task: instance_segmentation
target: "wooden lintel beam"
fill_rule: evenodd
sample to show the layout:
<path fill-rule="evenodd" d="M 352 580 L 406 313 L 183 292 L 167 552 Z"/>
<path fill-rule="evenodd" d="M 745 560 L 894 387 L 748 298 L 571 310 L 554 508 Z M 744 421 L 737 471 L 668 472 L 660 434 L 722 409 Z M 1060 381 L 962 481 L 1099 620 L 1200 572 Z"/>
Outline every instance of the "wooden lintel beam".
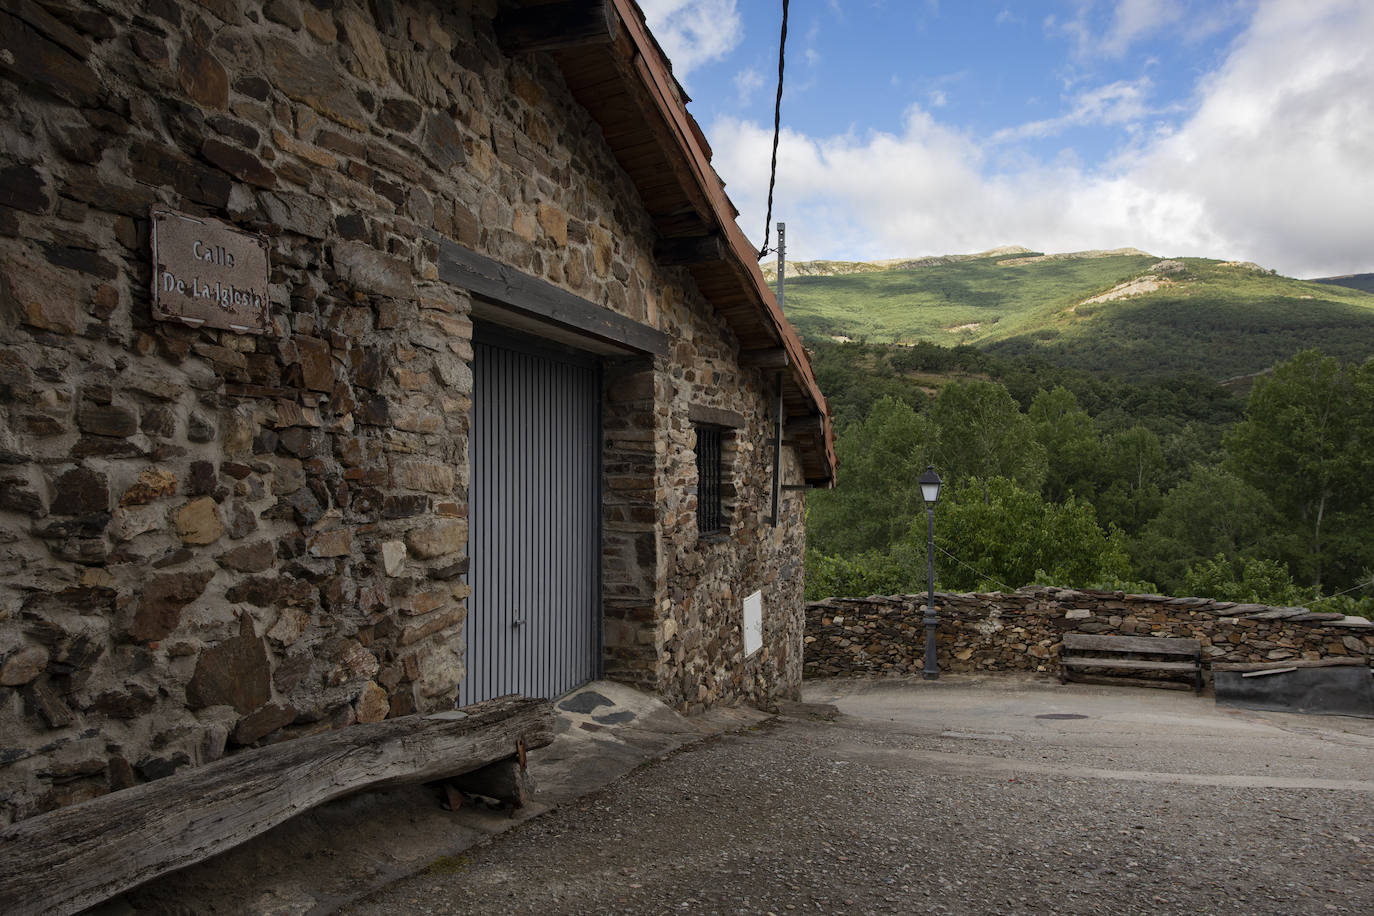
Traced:
<path fill-rule="evenodd" d="M 671 339 L 665 333 L 578 296 L 537 277 L 530 276 L 435 233 L 429 233 L 439 247 L 438 278 L 508 308 L 636 351 L 666 356 Z"/>
<path fill-rule="evenodd" d="M 741 351 L 739 361 L 740 365 L 746 367 L 779 369 L 786 368 L 790 363 L 787 351 L 783 347 L 775 348 L 749 349 Z"/>
<path fill-rule="evenodd" d="M 614 42 L 619 29 L 619 19 L 609 0 L 562 0 L 534 7 L 509 10 L 497 16 L 494 25 L 500 45 L 506 53 L 517 53 L 560 50 Z"/>
<path fill-rule="evenodd" d="M 655 259 L 661 264 L 667 266 L 678 266 L 725 261 L 729 256 L 729 251 L 723 238 L 716 232 L 696 237 L 663 239 L 655 245 Z"/>

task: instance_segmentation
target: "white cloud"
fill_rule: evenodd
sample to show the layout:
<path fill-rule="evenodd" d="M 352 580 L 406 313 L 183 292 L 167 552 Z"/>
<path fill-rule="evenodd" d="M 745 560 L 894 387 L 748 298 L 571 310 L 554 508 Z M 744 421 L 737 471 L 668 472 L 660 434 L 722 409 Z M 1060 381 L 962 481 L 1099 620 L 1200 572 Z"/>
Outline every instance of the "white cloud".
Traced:
<path fill-rule="evenodd" d="M 691 71 L 704 64 L 724 57 L 738 45 L 743 35 L 742 24 L 735 0 L 639 0 L 650 29 L 672 63 L 675 77 L 683 81 Z"/>
<path fill-rule="evenodd" d="M 1185 11 L 1184 4 L 1178 0 L 1120 0 L 1117 5 L 1111 28 L 1101 43 L 1098 51 L 1109 56 L 1120 56 L 1137 40 L 1151 35 L 1175 24 L 1183 18 Z"/>
<path fill-rule="evenodd" d="M 735 74 L 734 83 L 737 93 L 737 100 L 740 107 L 744 107 L 748 105 L 756 91 L 763 87 L 765 81 L 763 75 L 757 70 L 753 68 L 747 68 Z"/>
<path fill-rule="evenodd" d="M 1191 255 L 1252 260 L 1297 277 L 1374 270 L 1374 95 L 1373 4 L 1360 0 L 1271 0 L 1263 3 L 1223 64 L 1200 83 L 1194 112 L 1171 131 L 1138 139 L 1105 166 L 1086 170 L 1071 155 L 1053 163 L 1039 162 L 1013 146 L 997 145 L 942 124 L 918 106 L 908 110 L 902 132 L 813 137 L 785 130 L 781 143 L 775 216 L 789 222 L 789 242 L 797 257 L 872 258 L 972 251 L 1013 243 L 1051 251 L 1136 246 L 1160 255 Z M 726 117 L 711 126 L 717 169 L 726 178 L 746 233 L 761 236 L 771 132 L 759 125 Z M 1143 96 L 1127 86 L 1085 95 L 1073 111 L 1105 121 L 1126 122 L 1147 110 Z"/>
<path fill-rule="evenodd" d="M 1022 139 L 1052 136 L 1069 127 L 1089 125 L 1102 125 L 1117 126 L 1133 124 L 1154 113 L 1148 101 L 1153 82 L 1147 77 L 1132 81 L 1119 81 L 1082 92 L 1072 99 L 1069 111 L 1057 117 L 1028 123 L 996 132 L 991 139 L 993 143 L 1004 143 Z"/>
<path fill-rule="evenodd" d="M 1062 19 L 1053 15 L 1047 16 L 1044 22 L 1046 32 L 1063 34 L 1072 40 L 1079 57 L 1121 58 L 1138 42 L 1168 33 L 1171 40 L 1194 44 L 1244 19 L 1253 12 L 1255 0 L 1118 0 L 1103 4 L 1090 0 L 1076 0 L 1074 14 Z"/>

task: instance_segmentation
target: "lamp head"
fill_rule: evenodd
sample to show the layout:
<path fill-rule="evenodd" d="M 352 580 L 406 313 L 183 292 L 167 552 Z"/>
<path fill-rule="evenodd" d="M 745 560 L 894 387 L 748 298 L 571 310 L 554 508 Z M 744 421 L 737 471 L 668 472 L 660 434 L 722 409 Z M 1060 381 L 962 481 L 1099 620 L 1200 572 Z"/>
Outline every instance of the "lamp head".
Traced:
<path fill-rule="evenodd" d="M 919 482 L 923 499 L 928 505 L 934 505 L 938 500 L 942 480 L 932 465 L 921 475 Z"/>

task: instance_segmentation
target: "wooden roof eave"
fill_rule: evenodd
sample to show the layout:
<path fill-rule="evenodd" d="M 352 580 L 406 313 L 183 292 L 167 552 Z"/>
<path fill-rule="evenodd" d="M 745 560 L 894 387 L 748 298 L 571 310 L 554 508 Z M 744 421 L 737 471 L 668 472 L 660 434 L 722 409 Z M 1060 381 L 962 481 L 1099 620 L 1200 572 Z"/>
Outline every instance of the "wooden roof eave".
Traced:
<path fill-rule="evenodd" d="M 783 314 L 759 267 L 757 253 L 734 219 L 737 213 L 710 161 L 710 154 L 699 127 L 686 109 L 666 61 L 647 28 L 634 0 L 613 0 L 633 44 L 637 46 L 636 68 L 651 90 L 665 119 L 671 123 L 681 152 L 693 166 L 691 172 L 710 201 L 718 228 L 728 243 L 735 269 L 743 272 L 746 290 L 759 308 L 764 323 L 789 355 L 788 377 L 808 402 L 812 412 L 820 418 L 822 431 L 817 449 L 827 483 L 833 483 L 837 463 L 834 450 L 833 431 L 828 405 L 817 384 L 808 357 L 796 331 Z"/>
<path fill-rule="evenodd" d="M 796 330 L 784 316 L 758 265 L 757 253 L 736 222 L 737 213 L 712 165 L 710 148 L 698 124 L 685 107 L 686 96 L 672 74 L 670 64 L 648 28 L 635 0 L 516 0 L 529 12 L 524 21 L 547 25 L 558 14 L 594 35 L 565 43 L 545 32 L 546 47 L 530 48 L 552 51 L 574 94 L 601 125 L 614 154 L 640 190 L 661 233 L 669 238 L 714 231 L 722 239 L 725 257 L 692 265 L 692 272 L 702 290 L 717 290 L 712 302 L 746 348 L 779 347 L 787 353 L 784 399 L 791 415 L 818 419 L 816 434 L 797 438 L 808 485 L 832 486 L 837 468 L 830 414 Z M 616 116 L 628 105 L 643 116 L 643 132 Z M 664 168 L 656 168 L 652 154 L 646 155 L 646 142 L 662 148 Z M 579 88 L 579 73 L 587 77 Z"/>

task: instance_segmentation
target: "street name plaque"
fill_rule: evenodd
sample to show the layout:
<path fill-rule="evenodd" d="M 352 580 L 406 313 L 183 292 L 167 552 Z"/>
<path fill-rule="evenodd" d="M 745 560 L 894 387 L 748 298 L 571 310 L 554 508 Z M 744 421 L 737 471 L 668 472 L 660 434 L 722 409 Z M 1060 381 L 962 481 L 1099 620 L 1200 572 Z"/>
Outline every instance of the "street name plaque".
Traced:
<path fill-rule="evenodd" d="M 177 320 L 191 326 L 225 329 L 240 333 L 264 334 L 270 332 L 267 241 L 260 236 L 244 232 L 213 218 L 198 217 L 156 207 L 151 209 L 153 270 L 153 317 L 160 320 Z"/>

